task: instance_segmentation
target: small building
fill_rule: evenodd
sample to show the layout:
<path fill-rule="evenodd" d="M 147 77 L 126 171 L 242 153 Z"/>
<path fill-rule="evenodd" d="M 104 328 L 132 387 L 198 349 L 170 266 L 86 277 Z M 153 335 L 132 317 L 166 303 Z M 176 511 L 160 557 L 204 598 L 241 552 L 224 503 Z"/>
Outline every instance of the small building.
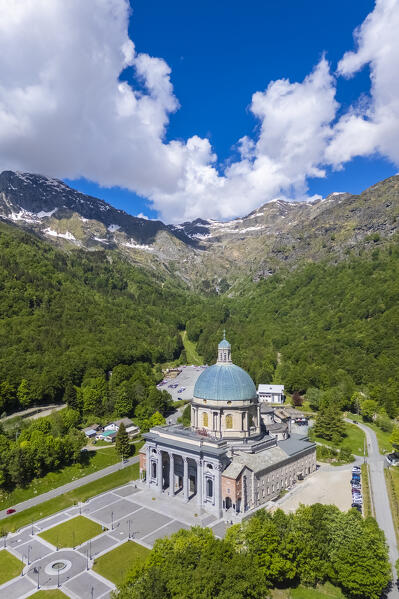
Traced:
<path fill-rule="evenodd" d="M 90 438 L 95 438 L 97 434 L 97 432 L 94 428 L 90 427 L 86 427 L 88 428 L 83 429 L 83 431 L 86 437 L 92 439 Z"/>
<path fill-rule="evenodd" d="M 132 426 L 134 426 L 132 421 L 128 418 L 126 417 L 121 419 L 113 421 L 104 427 L 104 431 L 113 431 L 117 432 L 118 431 L 121 424 L 122 423 L 124 424 L 126 429 Z"/>
<path fill-rule="evenodd" d="M 96 439 L 112 443 L 113 442 L 115 441 L 117 432 L 113 430 L 104 430 L 104 431 L 97 434 Z"/>
<path fill-rule="evenodd" d="M 132 425 L 126 428 L 127 435 L 128 433 L 129 438 L 132 438 L 140 434 L 140 429 L 139 427 L 135 425 Z"/>
<path fill-rule="evenodd" d="M 259 384 L 257 393 L 258 399 L 260 403 L 283 404 L 285 400 L 284 389 L 284 385 L 263 384 Z"/>

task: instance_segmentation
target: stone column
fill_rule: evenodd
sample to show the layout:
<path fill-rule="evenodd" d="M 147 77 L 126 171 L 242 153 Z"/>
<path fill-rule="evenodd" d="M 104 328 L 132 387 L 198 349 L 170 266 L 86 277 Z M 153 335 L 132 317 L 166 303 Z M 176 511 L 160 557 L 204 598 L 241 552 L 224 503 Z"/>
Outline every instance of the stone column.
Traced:
<path fill-rule="evenodd" d="M 185 502 L 188 502 L 189 494 L 188 481 L 189 483 L 188 476 L 188 459 L 187 457 L 183 457 L 184 470 L 183 481 L 183 497 Z"/>
<path fill-rule="evenodd" d="M 195 409 L 195 427 L 198 428 L 198 415 L 199 411 L 197 406 Z"/>
<path fill-rule="evenodd" d="M 261 420 L 260 411 L 260 406 L 258 403 L 257 410 L 257 429 L 260 433 L 260 424 Z"/>
<path fill-rule="evenodd" d="M 197 467 L 197 501 L 198 505 L 202 506 L 202 497 L 203 479 L 203 475 L 202 460 L 198 460 L 196 461 Z"/>
<path fill-rule="evenodd" d="M 169 453 L 169 495 L 173 495 L 175 494 L 174 481 L 174 455 L 173 453 Z"/>
<path fill-rule="evenodd" d="M 158 456 L 157 463 L 157 489 L 159 493 L 162 493 L 163 480 L 162 463 L 162 454 L 160 450 L 158 450 L 157 453 L 157 458 Z"/>
<path fill-rule="evenodd" d="M 148 445 L 146 448 L 146 480 L 145 482 L 147 487 L 150 487 L 151 471 L 150 451 L 150 447 Z"/>
<path fill-rule="evenodd" d="M 221 439 L 222 436 L 222 414 L 220 410 L 219 412 L 219 435 Z"/>

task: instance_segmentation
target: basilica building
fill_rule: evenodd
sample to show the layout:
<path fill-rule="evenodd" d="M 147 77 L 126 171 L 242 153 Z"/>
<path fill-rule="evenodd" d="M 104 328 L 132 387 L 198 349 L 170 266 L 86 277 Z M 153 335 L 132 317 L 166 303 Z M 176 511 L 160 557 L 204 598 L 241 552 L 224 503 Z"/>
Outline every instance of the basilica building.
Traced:
<path fill-rule="evenodd" d="M 191 425 L 188 429 L 182 425 L 156 426 L 144 435 L 146 442 L 140 453 L 140 476 L 147 486 L 155 492 L 168 495 L 171 501 L 179 499 L 195 502 L 199 508 L 217 515 L 230 514 L 244 515 L 274 499 L 285 489 L 291 488 L 296 482 L 316 470 L 316 446 L 305 436 L 290 434 L 281 440 L 269 430 L 261 414 L 261 408 L 254 383 L 248 373 L 232 362 L 230 344 L 225 338 L 219 343 L 217 363 L 203 370 L 195 385 L 191 407 Z"/>

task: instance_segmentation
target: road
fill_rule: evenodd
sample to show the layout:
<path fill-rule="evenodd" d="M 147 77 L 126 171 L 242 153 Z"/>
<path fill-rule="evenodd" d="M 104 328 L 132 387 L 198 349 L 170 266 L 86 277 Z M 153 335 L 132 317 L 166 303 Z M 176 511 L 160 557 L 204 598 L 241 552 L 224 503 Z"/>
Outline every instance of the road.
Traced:
<path fill-rule="evenodd" d="M 127 460 L 127 462 L 122 466 L 121 461 L 108 467 L 66 484 L 22 502 L 13 506 L 18 512 L 20 512 L 31 507 L 35 506 L 75 489 L 85 485 L 98 479 L 113 473 L 119 470 L 123 467 L 136 463 L 140 460 L 138 455 Z M 6 517 L 6 510 L 0 510 L 0 519 Z"/>
<path fill-rule="evenodd" d="M 392 568 L 393 576 L 393 581 L 397 580 L 395 564 L 399 556 L 394 526 L 390 506 L 386 485 L 384 473 L 384 469 L 386 462 L 384 456 L 380 454 L 377 438 L 375 432 L 370 428 L 360 423 L 356 424 L 365 432 L 367 441 L 368 455 L 367 461 L 369 465 L 371 493 L 375 511 L 376 520 L 380 528 L 384 531 L 389 550 L 389 556 Z M 394 585 L 388 595 L 392 599 L 399 599 L 399 591 L 396 585 Z"/>
<path fill-rule="evenodd" d="M 8 420 L 13 418 L 20 417 L 24 418 L 29 416 L 33 419 L 36 419 L 40 417 L 46 416 L 55 411 L 61 410 L 67 406 L 67 404 L 50 404 L 39 406 L 35 406 L 22 411 L 16 412 L 5 417 L 0 419 L 0 422 L 4 422 Z"/>

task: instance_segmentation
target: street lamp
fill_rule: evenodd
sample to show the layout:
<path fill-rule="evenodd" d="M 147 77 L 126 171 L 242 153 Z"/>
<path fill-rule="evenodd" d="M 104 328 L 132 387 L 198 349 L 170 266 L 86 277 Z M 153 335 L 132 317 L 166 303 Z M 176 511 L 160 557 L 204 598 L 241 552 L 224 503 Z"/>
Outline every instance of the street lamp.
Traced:
<path fill-rule="evenodd" d="M 37 588 L 39 591 L 40 587 L 40 582 L 39 578 L 40 570 L 40 566 L 33 568 L 33 572 L 37 574 Z"/>
<path fill-rule="evenodd" d="M 7 546 L 7 538 L 8 532 L 6 532 L 3 538 L 4 538 L 4 548 L 8 547 Z"/>
<path fill-rule="evenodd" d="M 88 552 L 88 548 L 86 548 L 86 570 L 89 570 L 89 563 Z"/>
<path fill-rule="evenodd" d="M 91 540 L 89 540 L 89 545 L 90 559 L 92 559 L 91 543 Z"/>
<path fill-rule="evenodd" d="M 61 570 L 57 569 L 57 588 L 60 588 L 60 571 Z"/>
<path fill-rule="evenodd" d="M 33 525 L 33 521 L 32 519 L 31 526 L 31 536 L 35 535 L 34 534 Z"/>
<path fill-rule="evenodd" d="M 129 529 L 128 536 L 129 540 L 131 537 L 131 521 L 129 518 L 128 523 L 128 531 Z"/>
<path fill-rule="evenodd" d="M 21 577 L 24 576 L 24 564 L 23 564 L 21 572 Z M 22 561 L 24 562 L 25 556 L 24 554 L 22 557 Z"/>
<path fill-rule="evenodd" d="M 30 551 L 32 548 L 29 544 L 28 546 L 27 561 L 28 565 L 30 565 Z"/>
<path fill-rule="evenodd" d="M 112 510 L 111 515 L 111 527 L 112 531 L 114 529 L 114 525 L 113 520 L 114 514 Z"/>
<path fill-rule="evenodd" d="M 91 590 L 91 599 L 94 599 L 94 588 L 92 585 Z"/>

